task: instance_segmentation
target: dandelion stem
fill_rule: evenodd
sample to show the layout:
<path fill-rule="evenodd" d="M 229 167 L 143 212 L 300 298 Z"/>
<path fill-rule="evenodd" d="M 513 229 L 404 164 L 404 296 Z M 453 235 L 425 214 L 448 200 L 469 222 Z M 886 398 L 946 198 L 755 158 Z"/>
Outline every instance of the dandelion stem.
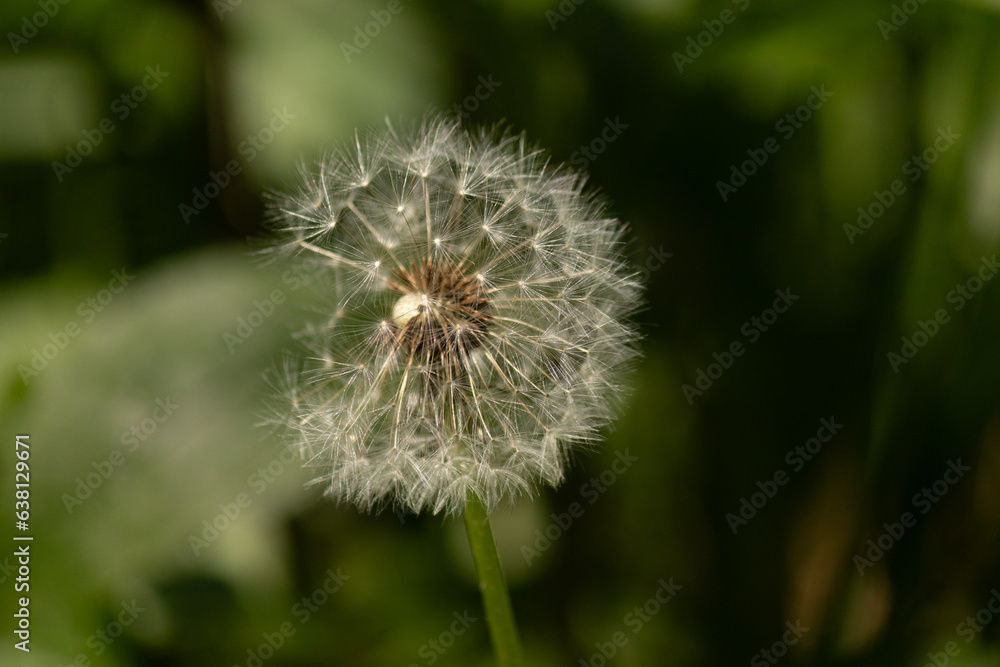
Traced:
<path fill-rule="evenodd" d="M 465 510 L 465 522 L 476 570 L 492 643 L 499 667 L 520 667 L 523 663 L 523 656 L 504 575 L 500 563 L 488 516 L 478 496 L 470 490 Z"/>

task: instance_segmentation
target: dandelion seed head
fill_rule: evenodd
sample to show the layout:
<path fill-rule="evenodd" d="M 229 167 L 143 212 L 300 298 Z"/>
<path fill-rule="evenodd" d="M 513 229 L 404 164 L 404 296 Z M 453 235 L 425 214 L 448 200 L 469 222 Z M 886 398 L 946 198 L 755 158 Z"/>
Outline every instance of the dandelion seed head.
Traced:
<path fill-rule="evenodd" d="M 316 171 L 305 170 L 299 191 L 279 198 L 272 223 L 277 239 L 271 251 L 315 264 L 330 297 L 328 316 L 299 335 L 312 355 L 279 383 L 282 399 L 274 414 L 331 498 L 369 509 L 395 504 L 417 511 L 460 513 L 471 490 L 490 508 L 563 480 L 570 452 L 598 441 L 598 430 L 612 419 L 623 392 L 621 377 L 636 353 L 637 334 L 629 319 L 638 304 L 641 287 L 622 259 L 622 225 L 606 215 L 603 203 L 583 190 L 583 177 L 565 167 L 555 167 L 520 136 L 494 131 L 467 132 L 453 119 L 431 117 L 409 128 L 355 135 L 354 143 L 321 162 Z"/>

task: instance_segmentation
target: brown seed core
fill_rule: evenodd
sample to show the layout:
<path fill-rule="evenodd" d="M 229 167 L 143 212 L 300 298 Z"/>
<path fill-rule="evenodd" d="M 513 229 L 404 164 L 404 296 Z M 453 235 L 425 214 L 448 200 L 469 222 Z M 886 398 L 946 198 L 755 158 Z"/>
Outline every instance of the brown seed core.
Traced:
<path fill-rule="evenodd" d="M 460 363 L 463 356 L 483 343 L 491 321 L 489 302 L 479 280 L 450 264 L 436 264 L 429 258 L 422 263 L 415 263 L 408 268 L 397 272 L 398 290 L 402 295 L 393 309 L 393 322 L 397 328 L 400 343 L 409 355 L 424 357 L 429 364 L 451 359 Z"/>

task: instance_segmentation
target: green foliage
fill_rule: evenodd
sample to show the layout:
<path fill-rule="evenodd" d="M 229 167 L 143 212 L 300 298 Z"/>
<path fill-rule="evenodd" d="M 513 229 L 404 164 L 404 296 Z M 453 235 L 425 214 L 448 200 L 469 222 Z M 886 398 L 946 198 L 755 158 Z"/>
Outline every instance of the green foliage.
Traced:
<path fill-rule="evenodd" d="M 630 226 L 632 259 L 648 276 L 644 348 L 628 409 L 599 449 L 579 457 L 567 482 L 538 503 L 495 516 L 494 525 L 530 664 L 574 665 L 614 646 L 613 665 L 731 665 L 755 659 L 799 619 L 811 629 L 782 658 L 786 664 L 923 665 L 955 643 L 948 665 L 995 664 L 999 621 L 967 635 L 963 621 L 985 607 L 1000 576 L 1000 411 L 998 405 L 1000 282 L 985 279 L 1000 238 L 1000 9 L 995 1 L 694 2 L 444 2 L 211 0 L 202 4 L 112 0 L 16 0 L 0 7 L 5 46 L 0 61 L 0 413 L 4 499 L 12 497 L 13 433 L 32 434 L 32 655 L 0 648 L 2 664 L 69 665 L 81 653 L 95 665 L 248 665 L 282 639 L 264 665 L 490 665 L 487 632 L 460 522 L 386 512 L 375 518 L 324 503 L 278 440 L 256 427 L 267 378 L 313 301 L 308 276 L 255 267 L 246 240 L 259 233 L 266 190 L 294 185 L 299 156 L 309 163 L 332 143 L 351 142 L 354 128 L 443 108 L 476 125 L 506 120 L 564 161 L 584 168 Z M 682 588 L 643 622 L 638 612 L 670 578 Z M 95 633 L 112 629 L 133 599 L 143 609 L 108 647 Z M 777 288 L 800 296 L 793 309 L 769 319 Z M 0 555 L 4 614 L 15 605 L 6 556 Z M 844 425 L 828 443 L 810 444 L 823 418 Z M 936 485 L 958 459 L 972 469 L 954 484 Z M 897 539 L 892 532 L 907 511 L 916 519 Z M 447 636 L 465 610 L 478 620 Z M 112 270 L 135 276 L 118 292 Z M 92 493 L 72 504 L 79 483 Z M 937 499 L 924 514 L 924 488 Z"/>

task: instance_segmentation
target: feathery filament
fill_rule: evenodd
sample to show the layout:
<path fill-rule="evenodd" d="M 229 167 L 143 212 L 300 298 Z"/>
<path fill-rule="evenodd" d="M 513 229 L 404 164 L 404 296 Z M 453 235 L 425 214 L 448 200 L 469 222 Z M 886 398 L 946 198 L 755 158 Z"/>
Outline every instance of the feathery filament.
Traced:
<path fill-rule="evenodd" d="M 640 287 L 621 257 L 622 225 L 605 215 L 601 202 L 583 192 L 583 177 L 563 167 L 551 167 L 542 153 L 527 146 L 524 137 L 491 132 L 467 133 L 456 122 L 435 116 L 401 134 L 391 125 L 386 132 L 357 137 L 353 149 L 336 152 L 305 176 L 300 192 L 280 199 L 272 225 L 280 240 L 271 250 L 322 262 L 321 274 L 332 300 L 329 320 L 312 324 L 305 338 L 315 359 L 285 381 L 287 400 L 275 414 L 305 458 L 322 471 L 317 480 L 331 497 L 368 509 L 391 502 L 419 511 L 459 513 L 471 488 L 488 509 L 544 484 L 559 484 L 571 449 L 595 441 L 597 430 L 612 419 L 623 389 L 618 381 L 636 353 L 637 334 L 628 320 L 638 304 Z"/>

